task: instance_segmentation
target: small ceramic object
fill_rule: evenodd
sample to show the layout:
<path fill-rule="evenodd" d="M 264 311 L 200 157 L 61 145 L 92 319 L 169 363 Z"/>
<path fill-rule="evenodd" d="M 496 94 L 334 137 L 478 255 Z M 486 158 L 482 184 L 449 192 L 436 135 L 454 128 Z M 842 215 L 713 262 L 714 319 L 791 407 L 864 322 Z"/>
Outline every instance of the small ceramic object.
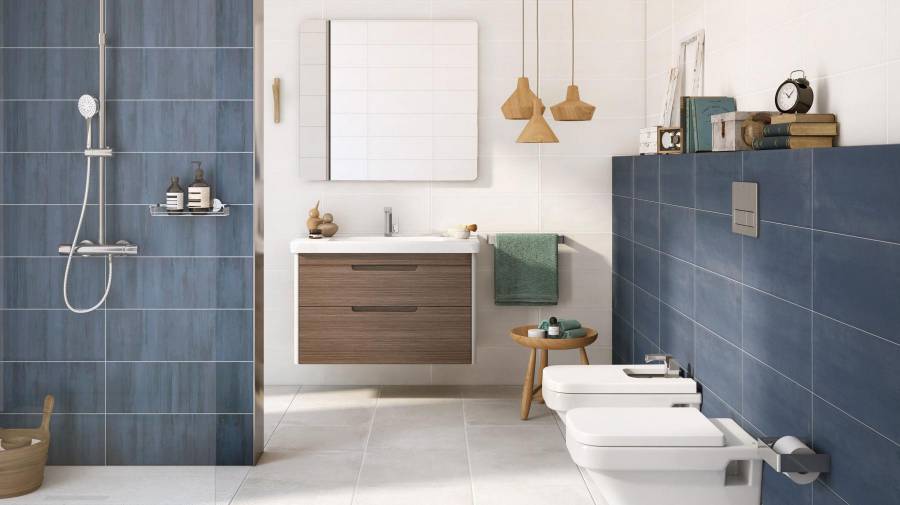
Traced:
<path fill-rule="evenodd" d="M 469 238 L 470 234 L 469 230 L 463 230 L 452 228 L 447 230 L 446 235 L 451 238 L 461 239 L 465 239 Z"/>
<path fill-rule="evenodd" d="M 535 328 L 533 329 L 529 329 L 528 332 L 528 337 L 533 338 L 545 338 L 546 336 L 546 330 L 544 330 L 539 328 Z"/>
<path fill-rule="evenodd" d="M 315 207 L 309 210 L 309 217 L 306 222 L 306 226 L 308 231 L 312 234 L 312 232 L 319 229 L 319 226 L 322 222 L 319 212 L 319 201 L 317 201 Z"/>
<path fill-rule="evenodd" d="M 324 237 L 331 237 L 337 233 L 338 229 L 338 225 L 333 222 L 333 216 L 329 213 L 325 213 L 322 217 L 322 222 L 318 225 L 321 232 Z"/>

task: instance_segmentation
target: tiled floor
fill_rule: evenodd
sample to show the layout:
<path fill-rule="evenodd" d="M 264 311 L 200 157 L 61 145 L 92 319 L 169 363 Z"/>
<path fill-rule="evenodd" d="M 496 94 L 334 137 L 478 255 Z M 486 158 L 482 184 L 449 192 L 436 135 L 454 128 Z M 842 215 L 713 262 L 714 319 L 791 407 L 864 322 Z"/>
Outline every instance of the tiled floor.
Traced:
<path fill-rule="evenodd" d="M 531 421 L 518 420 L 518 387 L 315 387 L 273 386 L 266 388 L 266 451 L 257 467 L 48 467 L 44 488 L 30 495 L 4 502 L 11 504 L 120 504 L 349 505 L 460 504 L 495 505 L 513 504 L 594 505 L 581 474 L 567 455 L 562 428 L 542 404 L 533 405 Z"/>

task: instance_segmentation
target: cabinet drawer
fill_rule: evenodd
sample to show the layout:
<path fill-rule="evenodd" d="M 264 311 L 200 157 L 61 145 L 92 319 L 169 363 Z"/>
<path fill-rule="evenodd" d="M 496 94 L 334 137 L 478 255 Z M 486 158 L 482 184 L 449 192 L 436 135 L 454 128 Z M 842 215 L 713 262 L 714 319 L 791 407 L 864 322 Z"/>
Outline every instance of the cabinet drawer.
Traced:
<path fill-rule="evenodd" d="M 300 257 L 298 291 L 300 307 L 311 307 L 388 306 L 392 305 L 415 306 L 471 306 L 471 258 L 464 262 L 454 257 L 463 255 L 420 255 L 425 256 L 454 256 L 442 264 L 439 258 L 419 258 L 415 255 L 388 255 L 384 258 L 378 258 L 373 255 L 341 258 L 333 260 L 322 258 L 310 259 L 305 255 Z"/>
<path fill-rule="evenodd" d="M 325 363 L 342 364 L 360 363 L 384 364 L 471 363 L 471 307 L 356 307 L 302 307 L 298 308 L 299 324 L 299 364 Z"/>

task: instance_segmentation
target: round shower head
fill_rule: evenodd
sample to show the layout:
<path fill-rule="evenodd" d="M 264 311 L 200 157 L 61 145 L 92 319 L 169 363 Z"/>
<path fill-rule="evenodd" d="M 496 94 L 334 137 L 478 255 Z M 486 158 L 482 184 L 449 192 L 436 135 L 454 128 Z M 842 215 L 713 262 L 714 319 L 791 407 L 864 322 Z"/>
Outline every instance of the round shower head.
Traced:
<path fill-rule="evenodd" d="M 85 119 L 89 119 L 96 115 L 99 109 L 99 105 L 96 99 L 90 95 L 85 94 L 80 97 L 78 101 L 78 110 Z"/>

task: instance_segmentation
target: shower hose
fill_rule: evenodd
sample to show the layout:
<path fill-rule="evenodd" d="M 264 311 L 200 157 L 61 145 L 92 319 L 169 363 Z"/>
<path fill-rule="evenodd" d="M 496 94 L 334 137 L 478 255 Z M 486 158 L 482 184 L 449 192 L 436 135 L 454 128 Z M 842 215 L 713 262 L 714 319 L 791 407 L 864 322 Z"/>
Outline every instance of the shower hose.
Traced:
<path fill-rule="evenodd" d="M 110 291 L 112 276 L 112 255 L 107 255 L 107 280 L 105 290 L 101 298 L 94 306 L 84 309 L 73 307 L 68 298 L 68 281 L 71 263 L 75 252 L 84 218 L 87 205 L 90 187 L 91 161 L 91 157 L 86 157 L 86 177 L 84 193 L 80 214 L 74 235 L 68 255 L 65 268 L 63 283 L 63 293 L 64 301 L 69 310 L 75 313 L 82 314 L 88 313 L 93 311 L 100 307 L 106 300 Z"/>

